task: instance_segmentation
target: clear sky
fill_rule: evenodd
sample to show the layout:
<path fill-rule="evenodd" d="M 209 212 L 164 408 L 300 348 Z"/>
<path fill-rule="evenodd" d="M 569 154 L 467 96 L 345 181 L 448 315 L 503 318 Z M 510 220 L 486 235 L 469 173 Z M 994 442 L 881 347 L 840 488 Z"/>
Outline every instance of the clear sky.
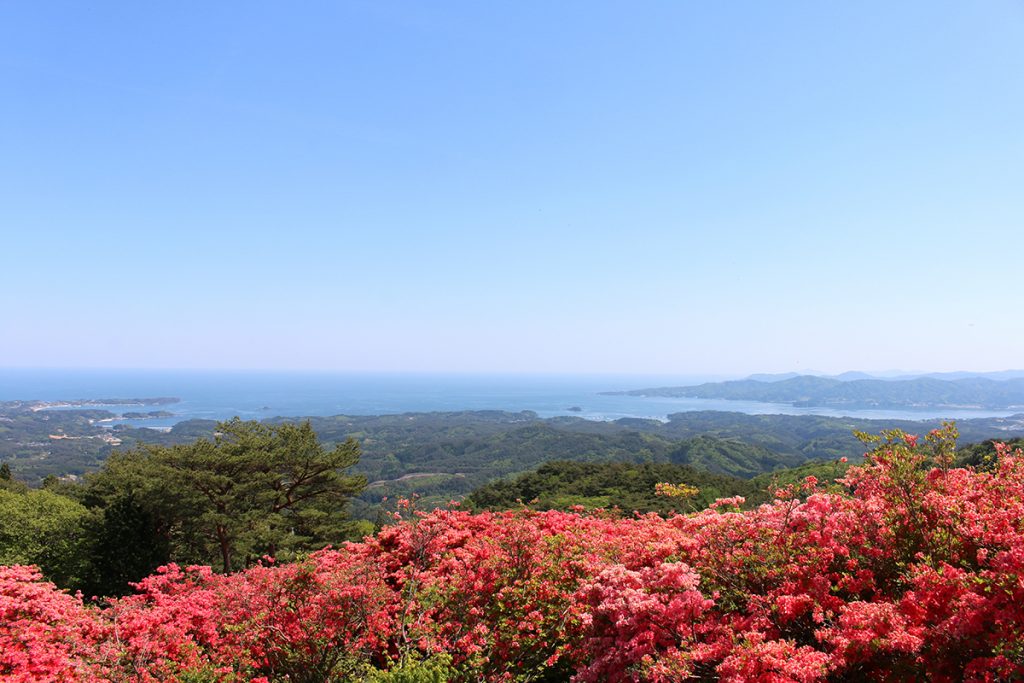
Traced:
<path fill-rule="evenodd" d="M 740 2 L 45 2 L 0 3 L 0 366 L 282 368 L 388 371 L 702 373 L 854 369 L 989 370 L 1024 366 L 1024 3 L 1018 1 Z"/>

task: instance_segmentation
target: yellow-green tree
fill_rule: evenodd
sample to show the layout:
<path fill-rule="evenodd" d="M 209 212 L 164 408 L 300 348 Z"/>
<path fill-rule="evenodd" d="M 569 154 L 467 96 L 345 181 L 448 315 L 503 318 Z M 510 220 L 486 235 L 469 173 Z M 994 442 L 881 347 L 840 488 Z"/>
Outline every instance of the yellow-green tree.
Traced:
<path fill-rule="evenodd" d="M 61 586 L 78 586 L 86 569 L 88 548 L 87 530 L 92 514 L 86 507 L 67 497 L 45 490 L 25 489 L 19 491 L 0 489 L 0 565 L 26 564 L 38 566 L 48 578 Z"/>

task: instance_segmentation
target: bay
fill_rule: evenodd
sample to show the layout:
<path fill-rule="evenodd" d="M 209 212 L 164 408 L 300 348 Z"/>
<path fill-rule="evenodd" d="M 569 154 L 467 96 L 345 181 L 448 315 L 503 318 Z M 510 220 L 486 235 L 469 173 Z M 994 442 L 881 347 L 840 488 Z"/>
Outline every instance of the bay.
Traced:
<path fill-rule="evenodd" d="M 180 402 L 164 406 L 109 406 L 110 412 L 168 410 L 174 417 L 116 420 L 135 426 L 166 428 L 186 419 L 258 419 L 277 417 L 392 414 L 396 413 L 477 410 L 534 411 L 541 417 L 574 416 L 597 420 L 628 418 L 666 419 L 671 413 L 702 410 L 714 410 L 759 414 L 803 414 L 888 419 L 1003 417 L 1013 412 L 960 409 L 880 410 L 798 408 L 785 404 L 707 399 L 605 395 L 601 392 L 717 381 L 722 377 L 665 375 L 496 375 L 233 371 L 0 369 L 0 400 L 33 400 L 56 401 L 105 398 L 143 398 L 169 396 L 180 398 Z"/>

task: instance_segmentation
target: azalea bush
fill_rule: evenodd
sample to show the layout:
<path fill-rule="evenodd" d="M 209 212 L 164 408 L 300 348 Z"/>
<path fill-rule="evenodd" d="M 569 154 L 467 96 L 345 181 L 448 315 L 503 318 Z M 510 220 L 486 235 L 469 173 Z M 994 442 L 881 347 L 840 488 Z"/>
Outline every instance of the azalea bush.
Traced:
<path fill-rule="evenodd" d="M 456 507 L 419 514 L 406 504 L 392 524 L 364 541 L 314 553 L 301 561 L 277 566 L 271 561 L 236 574 L 214 574 L 209 568 L 167 566 L 140 583 L 134 595 L 96 604 L 58 590 L 29 567 L 0 567 L 0 679 L 14 681 L 290 681 L 651 681 L 707 680 L 785 682 L 876 680 L 999 681 L 1024 677 L 1024 454 L 999 446 L 995 465 L 983 472 L 953 467 L 954 428 L 950 425 L 921 439 L 893 431 L 877 439 L 862 465 L 851 468 L 837 486 L 822 487 L 813 478 L 775 491 L 773 502 L 745 511 L 742 499 L 724 499 L 702 512 L 687 515 L 626 517 L 605 511 L 469 513 Z"/>

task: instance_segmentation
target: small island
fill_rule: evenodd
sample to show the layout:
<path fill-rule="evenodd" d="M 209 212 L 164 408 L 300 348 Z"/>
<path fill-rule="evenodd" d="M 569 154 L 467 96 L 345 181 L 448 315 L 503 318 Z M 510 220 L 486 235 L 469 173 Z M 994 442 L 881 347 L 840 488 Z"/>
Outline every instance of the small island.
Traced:
<path fill-rule="evenodd" d="M 166 418 L 174 417 L 175 413 L 169 411 L 161 410 L 160 411 L 138 412 L 126 412 L 121 415 L 122 419 L 143 419 Z"/>

